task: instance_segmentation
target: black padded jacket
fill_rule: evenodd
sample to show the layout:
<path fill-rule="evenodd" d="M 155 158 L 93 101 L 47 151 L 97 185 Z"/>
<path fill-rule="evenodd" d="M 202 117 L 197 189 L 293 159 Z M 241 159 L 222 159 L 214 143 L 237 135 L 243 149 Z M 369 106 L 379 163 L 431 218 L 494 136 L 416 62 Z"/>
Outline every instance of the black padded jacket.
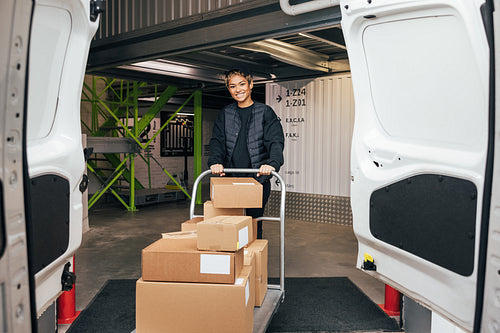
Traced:
<path fill-rule="evenodd" d="M 261 165 L 266 164 L 273 166 L 278 172 L 284 161 L 283 155 L 284 143 L 284 136 L 282 127 L 280 121 L 271 107 L 261 103 L 254 102 L 251 115 L 248 121 L 247 146 L 252 167 L 258 169 Z M 223 108 L 216 118 L 210 142 L 210 155 L 208 161 L 208 166 L 215 164 L 221 164 L 226 168 L 230 167 L 230 163 L 233 156 L 234 150 L 241 126 L 241 121 L 238 111 L 237 103 L 233 103 Z M 263 182 L 271 177 L 259 177 L 258 181 Z"/>

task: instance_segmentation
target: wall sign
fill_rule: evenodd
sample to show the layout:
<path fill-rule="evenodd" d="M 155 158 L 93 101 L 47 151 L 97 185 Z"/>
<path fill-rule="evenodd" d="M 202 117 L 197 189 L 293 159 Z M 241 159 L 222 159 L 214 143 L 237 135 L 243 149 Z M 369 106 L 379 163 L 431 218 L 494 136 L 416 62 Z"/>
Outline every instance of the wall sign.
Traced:
<path fill-rule="evenodd" d="M 280 120 L 285 134 L 285 162 L 280 172 L 287 191 L 303 193 L 349 196 L 350 192 L 350 148 L 354 115 L 354 107 L 350 75 L 339 75 L 309 80 L 303 80 L 266 84 L 266 103 L 273 108 Z M 273 184 L 272 190 L 278 190 L 279 186 Z"/>

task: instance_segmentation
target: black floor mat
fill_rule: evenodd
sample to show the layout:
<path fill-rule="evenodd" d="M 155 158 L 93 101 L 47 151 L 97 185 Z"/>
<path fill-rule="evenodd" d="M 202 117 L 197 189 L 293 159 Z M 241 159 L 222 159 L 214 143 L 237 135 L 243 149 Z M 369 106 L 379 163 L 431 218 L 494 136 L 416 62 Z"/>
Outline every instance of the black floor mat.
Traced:
<path fill-rule="evenodd" d="M 355 285 L 347 277 L 321 277 L 317 278 L 285 278 L 285 299 L 274 316 L 267 332 L 357 332 L 362 331 L 395 332 L 401 331 L 397 322 L 388 316 Z M 278 279 L 268 279 L 271 284 L 279 284 Z"/>
<path fill-rule="evenodd" d="M 121 279 L 119 280 L 108 280 L 104 285 L 99 292 L 77 318 L 73 323 L 67 332 L 70 333 L 131 333 L 135 328 L 135 300 L 136 280 L 132 279 Z"/>
<path fill-rule="evenodd" d="M 400 331 L 397 322 L 389 317 L 346 277 L 331 277 L 329 278 L 285 278 L 285 302 L 281 304 L 270 325 L 268 332 L 352 332 L 367 331 L 390 332 Z M 135 288 L 136 280 L 108 280 L 99 292 L 74 322 L 68 331 L 70 333 L 85 333 L 89 332 L 112 333 L 131 333 L 135 328 Z M 276 279 L 270 279 L 270 283 L 276 284 L 280 282 Z"/>

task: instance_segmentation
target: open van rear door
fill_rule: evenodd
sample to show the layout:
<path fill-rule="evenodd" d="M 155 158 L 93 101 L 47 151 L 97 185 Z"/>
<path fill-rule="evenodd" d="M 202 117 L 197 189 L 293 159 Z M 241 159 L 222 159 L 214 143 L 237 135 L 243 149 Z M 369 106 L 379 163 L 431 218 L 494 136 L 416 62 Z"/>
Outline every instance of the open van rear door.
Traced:
<path fill-rule="evenodd" d="M 356 107 L 351 163 L 352 177 L 351 195 L 355 233 L 359 243 L 357 266 L 468 331 L 497 331 L 500 326 L 500 306 L 499 302 L 500 278 L 499 184 L 492 171 L 499 168 L 495 129 L 493 6 L 490 2 L 465 0 L 435 1 L 341 1 L 343 30 L 350 59 Z"/>
<path fill-rule="evenodd" d="M 61 292 L 61 278 L 68 267 L 67 262 L 80 245 L 82 237 L 82 213 L 83 209 L 82 194 L 87 184 L 84 176 L 85 164 L 82 143 L 80 116 L 80 100 L 90 43 L 98 25 L 95 7 L 96 0 L 38 0 L 34 3 L 29 50 L 29 63 L 26 136 L 29 183 L 28 223 L 30 232 L 30 244 L 33 254 L 30 258 L 30 266 L 35 276 L 37 313 L 39 317 Z"/>
<path fill-rule="evenodd" d="M 87 183 L 83 174 L 85 167 L 80 124 L 80 99 L 90 42 L 98 26 L 97 18 L 102 0 L 2 0 L 0 4 L 1 47 L 0 56 L 0 260 L 0 332 L 17 332 L 56 331 L 55 318 L 55 301 L 63 289 L 62 282 L 67 263 L 80 244 L 82 236 L 82 194 Z M 37 319 L 42 316 L 49 317 L 48 321 Z"/>
<path fill-rule="evenodd" d="M 82 235 L 82 214 L 83 208 L 82 195 L 86 182 L 84 177 L 85 165 L 82 143 L 80 115 L 80 100 L 90 43 L 98 25 L 97 18 L 90 0 L 37 0 L 34 5 L 30 39 L 26 137 L 27 143 L 27 157 L 29 176 L 29 200 L 28 209 L 30 220 L 30 244 L 33 254 L 30 260 L 31 268 L 35 275 L 37 313 L 39 317 L 48 305 L 54 301 L 54 296 L 61 291 L 61 277 L 67 268 L 66 264 L 81 243 Z"/>

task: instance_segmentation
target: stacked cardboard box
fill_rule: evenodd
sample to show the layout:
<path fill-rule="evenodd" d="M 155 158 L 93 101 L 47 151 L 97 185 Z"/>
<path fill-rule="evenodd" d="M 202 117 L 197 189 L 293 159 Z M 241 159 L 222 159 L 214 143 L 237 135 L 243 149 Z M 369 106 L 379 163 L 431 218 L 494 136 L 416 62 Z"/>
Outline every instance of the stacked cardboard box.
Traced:
<path fill-rule="evenodd" d="M 247 333 L 253 332 L 253 315 L 254 285 L 251 280 L 252 272 L 250 266 L 245 266 L 235 284 L 176 283 L 168 282 L 146 282 L 141 279 L 137 282 L 136 291 L 137 295 L 136 306 L 136 329 L 137 333 L 152 332 L 207 332 L 218 333 L 222 332 L 233 333 L 243 332 Z"/>
<path fill-rule="evenodd" d="M 204 204 L 204 217 L 197 217 L 190 220 L 186 221 L 181 224 L 181 231 L 196 231 L 198 223 L 213 217 L 222 216 L 226 216 L 230 215 L 239 216 L 245 215 L 245 209 L 241 208 L 215 208 L 211 201 L 206 201 Z M 257 220 L 252 218 L 253 230 L 252 240 L 255 240 L 257 237 Z"/>
<path fill-rule="evenodd" d="M 248 216 L 216 216 L 197 224 L 197 231 L 199 236 L 197 245 L 199 249 L 203 250 L 224 251 L 236 251 L 246 246 L 252 241 L 253 231 L 252 218 Z"/>
<path fill-rule="evenodd" d="M 246 265 L 249 261 L 247 258 L 248 255 L 254 257 L 255 263 L 254 261 L 255 284 L 255 306 L 261 306 L 263 302 L 265 296 L 267 292 L 268 278 L 268 272 L 267 268 L 268 264 L 268 240 L 261 239 L 257 239 L 249 245 L 247 249 L 246 249 L 249 254 L 245 256 L 245 260 L 244 262 Z"/>
<path fill-rule="evenodd" d="M 246 179 L 232 180 L 233 191 L 227 189 L 227 181 L 211 186 L 220 202 L 224 202 L 222 197 L 227 196 L 237 197 L 231 204 L 223 203 L 217 207 L 211 202 L 206 203 L 204 207 L 206 218 L 196 218 L 183 223 L 181 232 L 163 234 L 161 239 L 142 250 L 142 278 L 137 281 L 136 296 L 136 327 L 138 333 L 151 332 L 253 332 L 253 306 L 260 306 L 267 290 L 267 241 L 256 241 L 256 221 L 243 215 L 244 211 L 241 207 L 254 207 L 256 195 L 261 202 L 262 194 L 261 186 Z M 246 198 L 234 194 L 242 188 L 246 194 Z M 219 184 L 225 188 L 222 192 L 218 189 Z"/>
<path fill-rule="evenodd" d="M 189 238 L 163 238 L 146 247 L 142 252 L 142 278 L 146 281 L 194 282 L 221 283 L 234 283 L 236 279 L 240 274 L 243 267 L 243 255 L 242 251 L 229 252 L 203 251 L 198 250 L 196 233 L 192 233 L 193 237 Z"/>
<path fill-rule="evenodd" d="M 245 209 L 243 208 L 218 208 L 213 205 L 212 201 L 209 200 L 204 203 L 203 213 L 204 217 L 205 220 L 218 216 L 240 216 L 245 215 Z"/>
<path fill-rule="evenodd" d="M 212 203 L 215 208 L 262 208 L 262 196 L 263 190 L 262 185 L 252 178 L 224 177 L 212 177 L 210 182 L 211 190 L 211 199 Z"/>
<path fill-rule="evenodd" d="M 181 231 L 196 231 L 196 224 L 202 221 L 203 221 L 204 218 L 202 217 L 196 217 L 194 218 L 189 220 L 182 223 L 181 226 Z"/>

